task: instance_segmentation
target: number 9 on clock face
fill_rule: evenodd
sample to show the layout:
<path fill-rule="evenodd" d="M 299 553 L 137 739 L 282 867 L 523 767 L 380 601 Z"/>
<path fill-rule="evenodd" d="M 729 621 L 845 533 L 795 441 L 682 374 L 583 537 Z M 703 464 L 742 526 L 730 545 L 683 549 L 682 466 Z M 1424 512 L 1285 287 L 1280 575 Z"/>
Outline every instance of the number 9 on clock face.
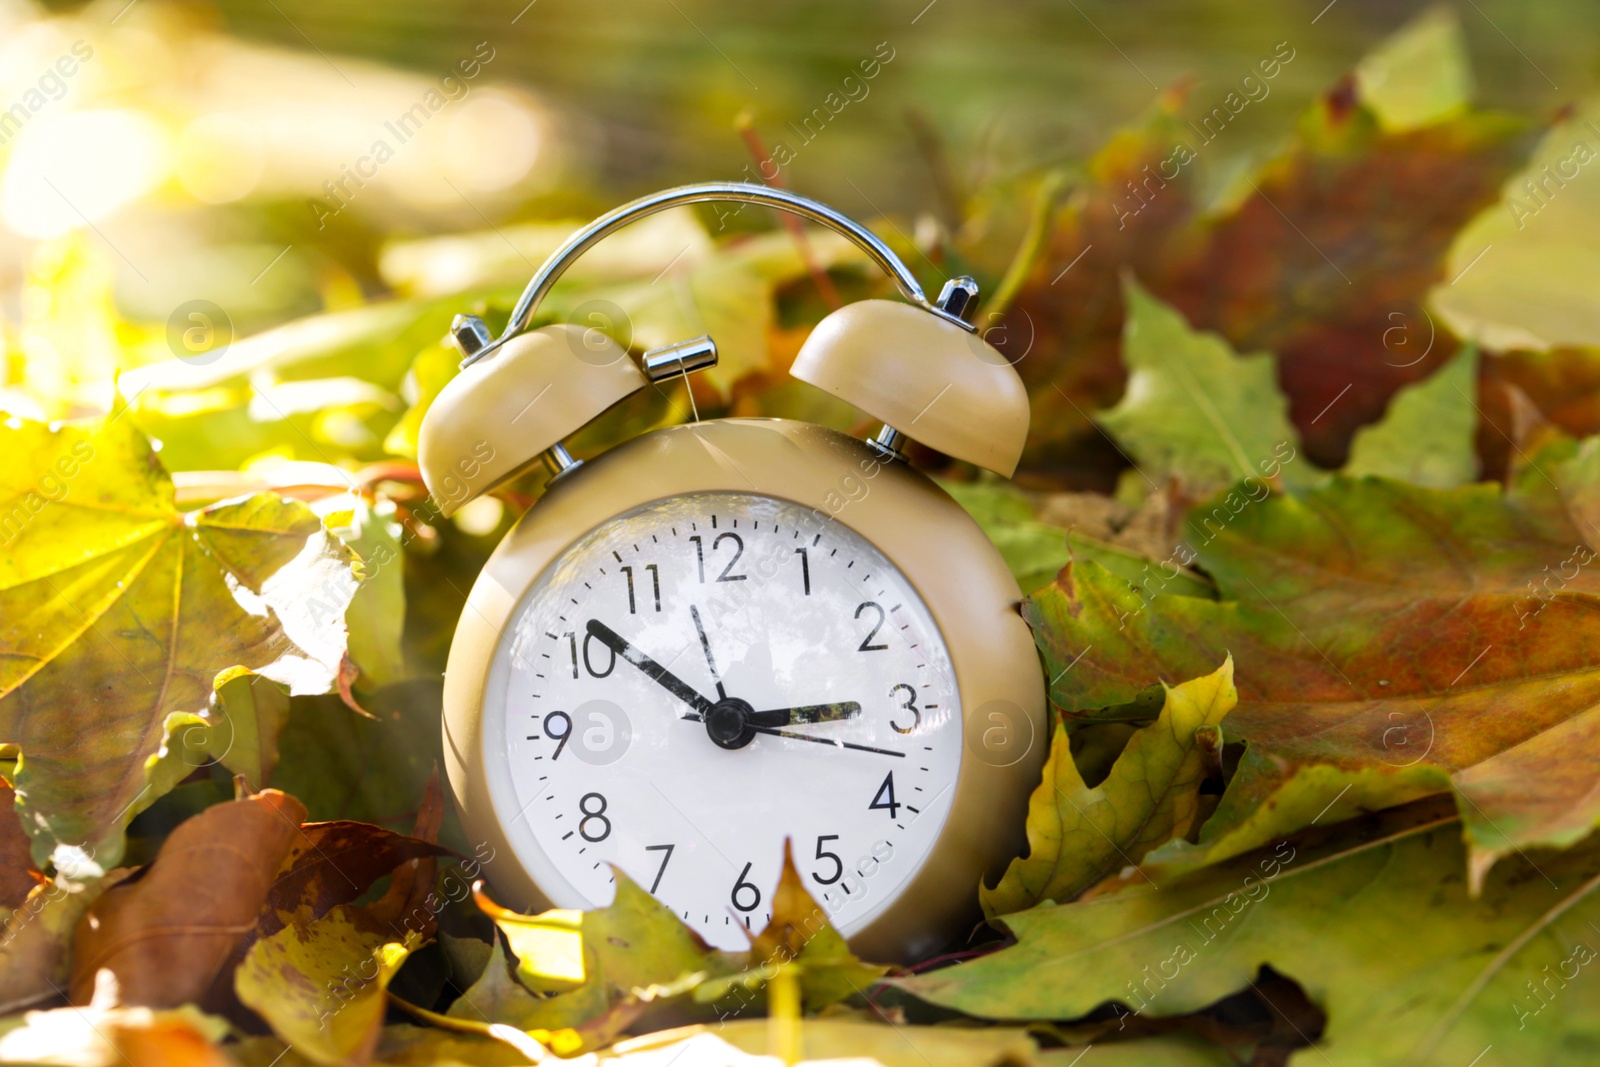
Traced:
<path fill-rule="evenodd" d="M 760 495 L 712 492 L 677 497 L 618 516 L 577 540 L 528 588 L 494 654 L 485 695 L 486 774 L 494 807 L 519 860 L 560 907 L 593 908 L 610 902 L 618 867 L 718 948 L 738 949 L 769 920 L 786 837 L 805 886 L 847 938 L 893 903 L 940 836 L 962 757 L 961 708 L 946 644 L 917 593 L 880 551 L 840 522 L 820 520 L 812 510 Z"/>

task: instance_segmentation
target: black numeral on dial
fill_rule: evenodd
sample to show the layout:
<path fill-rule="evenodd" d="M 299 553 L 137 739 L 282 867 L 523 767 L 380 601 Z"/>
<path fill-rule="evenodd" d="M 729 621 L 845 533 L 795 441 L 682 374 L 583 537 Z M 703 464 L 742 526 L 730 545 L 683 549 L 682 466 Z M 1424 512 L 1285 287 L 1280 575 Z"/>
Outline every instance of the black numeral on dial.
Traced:
<path fill-rule="evenodd" d="M 626 575 L 629 609 L 630 614 L 637 614 L 634 584 L 633 566 L 624 566 L 619 569 Z M 659 612 L 661 608 L 658 566 L 654 564 L 648 564 L 643 568 L 651 573 L 651 577 L 654 605 L 654 610 Z"/>
<path fill-rule="evenodd" d="M 793 550 L 801 559 L 801 565 L 803 585 L 803 595 L 809 596 L 811 591 L 811 586 L 809 574 L 808 552 L 806 547 L 800 547 Z"/>
<path fill-rule="evenodd" d="M 759 888 L 746 880 L 753 865 L 753 860 L 745 865 L 733 887 L 730 897 L 733 906 L 743 912 L 751 912 L 760 906 L 762 898 Z M 747 892 L 751 898 L 748 903 L 741 900 L 741 894 Z"/>
<path fill-rule="evenodd" d="M 920 724 L 921 719 L 920 712 L 915 703 L 916 697 L 916 690 L 909 684 L 901 683 L 894 686 L 891 690 L 891 697 L 903 690 L 905 694 L 905 703 L 897 706 L 910 712 L 913 717 L 912 724 L 903 727 L 892 718 L 889 724 L 894 731 L 900 734 L 908 734 L 914 731 Z"/>
<path fill-rule="evenodd" d="M 669 863 L 675 848 L 675 844 L 663 844 L 646 846 L 645 851 L 664 851 L 660 866 L 649 889 L 652 894 L 656 892 Z"/>
<path fill-rule="evenodd" d="M 822 846 L 827 842 L 839 839 L 839 835 L 820 835 L 816 842 L 815 858 L 819 860 L 831 860 L 834 866 L 834 871 L 828 878 L 814 871 L 812 875 L 816 882 L 822 885 L 831 885 L 837 883 L 843 874 L 844 868 L 841 857 L 836 853 L 825 851 Z"/>
<path fill-rule="evenodd" d="M 865 612 L 875 613 L 876 620 L 871 629 L 858 647 L 858 651 L 865 652 L 885 650 L 889 647 L 885 644 L 874 644 L 873 639 L 884 624 L 886 618 L 886 614 L 881 606 L 874 602 L 864 602 L 857 607 L 854 618 L 860 620 Z"/>
<path fill-rule="evenodd" d="M 611 821 L 605 814 L 607 807 L 607 800 L 602 794 L 593 791 L 582 796 L 579 802 L 579 811 L 583 817 L 579 823 L 579 834 L 587 841 L 593 843 L 602 841 L 609 837 L 612 829 Z M 596 834 L 591 834 L 589 827 L 592 822 L 599 822 L 603 828 Z"/>
<path fill-rule="evenodd" d="M 615 668 L 616 662 L 616 652 L 602 642 L 601 646 L 608 658 L 604 671 L 596 670 L 591 658 L 591 644 L 595 638 L 594 633 L 586 633 L 582 646 L 582 657 L 584 666 L 590 676 L 597 678 L 604 678 L 609 676 Z"/>
<path fill-rule="evenodd" d="M 734 548 L 734 555 L 714 581 L 720 582 L 741 581 L 746 580 L 747 576 L 743 574 L 731 574 L 732 570 L 741 557 L 744 548 L 742 539 L 737 533 L 724 532 L 715 539 L 711 551 L 716 552 L 726 540 L 732 540 Z M 695 543 L 699 581 L 703 584 L 705 580 L 705 566 L 703 542 L 699 535 L 694 535 L 688 539 Z"/>
<path fill-rule="evenodd" d="M 898 807 L 901 806 L 895 799 L 893 772 L 891 771 L 886 776 L 869 805 L 869 810 L 887 809 L 890 819 L 896 818 Z"/>
<path fill-rule="evenodd" d="M 543 723 L 543 730 L 546 737 L 559 743 L 551 757 L 552 761 L 558 759 L 563 749 L 570 739 L 572 731 L 572 722 L 570 717 L 565 711 L 554 711 L 544 716 Z M 560 732 L 556 732 L 553 728 L 556 723 L 560 723 Z"/>

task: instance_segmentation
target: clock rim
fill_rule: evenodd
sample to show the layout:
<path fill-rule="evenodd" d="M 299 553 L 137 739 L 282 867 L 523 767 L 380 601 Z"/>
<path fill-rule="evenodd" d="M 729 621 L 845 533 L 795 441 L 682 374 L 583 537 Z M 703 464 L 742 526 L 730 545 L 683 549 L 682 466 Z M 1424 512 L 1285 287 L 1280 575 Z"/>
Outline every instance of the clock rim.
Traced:
<path fill-rule="evenodd" d="M 730 492 L 767 496 L 817 510 L 821 521 L 837 520 L 884 554 L 921 598 L 946 645 L 961 702 L 965 746 L 945 824 L 919 866 L 880 915 L 847 939 L 853 952 L 878 962 L 909 962 L 939 948 L 978 917 L 977 879 L 997 876 L 1025 843 L 1026 808 L 1049 750 L 1044 673 L 1029 629 L 1016 608 L 1022 593 L 998 552 L 970 516 L 933 482 L 901 461 L 887 462 L 862 441 L 816 424 L 780 419 L 720 419 L 653 430 L 614 448 L 556 480 L 496 547 L 472 587 L 452 641 L 444 682 L 442 726 L 445 768 L 465 830 L 507 861 L 484 863 L 484 874 L 504 904 L 526 910 L 545 910 L 553 905 L 519 861 L 493 810 L 482 727 L 484 694 L 499 641 L 528 590 L 548 566 L 588 532 L 618 516 L 661 500 L 695 493 Z M 979 759 L 985 727 L 976 717 L 979 708 L 1002 699 L 1017 708 L 1033 733 L 1024 755 L 1004 767 Z M 857 500 L 845 478 L 867 487 Z"/>

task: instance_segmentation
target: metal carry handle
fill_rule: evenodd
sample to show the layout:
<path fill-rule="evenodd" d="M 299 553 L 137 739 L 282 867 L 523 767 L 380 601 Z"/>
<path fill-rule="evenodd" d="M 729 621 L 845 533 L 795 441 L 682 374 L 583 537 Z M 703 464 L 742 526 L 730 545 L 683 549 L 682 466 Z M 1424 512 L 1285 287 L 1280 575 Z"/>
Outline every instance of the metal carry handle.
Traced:
<path fill-rule="evenodd" d="M 782 189 L 744 182 L 708 182 L 680 186 L 651 194 L 614 209 L 571 236 L 540 267 L 520 296 L 502 335 L 471 353 L 460 363 L 463 368 L 487 356 L 510 339 L 527 330 L 540 303 L 572 261 L 608 235 L 637 220 L 670 207 L 699 202 L 720 201 L 760 204 L 793 213 L 834 230 L 852 241 L 893 278 L 902 295 L 912 303 L 971 332 L 975 329 L 956 312 L 931 304 L 913 274 L 880 238 L 852 219 L 819 202 Z"/>

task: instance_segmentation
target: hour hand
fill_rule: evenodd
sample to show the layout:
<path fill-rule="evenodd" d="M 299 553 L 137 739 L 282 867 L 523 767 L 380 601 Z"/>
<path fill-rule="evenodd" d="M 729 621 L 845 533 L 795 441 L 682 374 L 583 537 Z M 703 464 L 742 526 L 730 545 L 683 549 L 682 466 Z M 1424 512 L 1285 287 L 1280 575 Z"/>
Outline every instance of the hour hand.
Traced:
<path fill-rule="evenodd" d="M 642 651 L 604 624 L 592 618 L 586 625 L 587 632 L 600 641 L 620 657 L 643 672 L 653 681 L 703 715 L 712 707 L 712 702 Z"/>
<path fill-rule="evenodd" d="M 859 716 L 862 706 L 854 701 L 821 704 L 751 713 L 749 717 L 750 725 L 761 727 L 778 727 L 797 724 L 835 721 Z"/>

